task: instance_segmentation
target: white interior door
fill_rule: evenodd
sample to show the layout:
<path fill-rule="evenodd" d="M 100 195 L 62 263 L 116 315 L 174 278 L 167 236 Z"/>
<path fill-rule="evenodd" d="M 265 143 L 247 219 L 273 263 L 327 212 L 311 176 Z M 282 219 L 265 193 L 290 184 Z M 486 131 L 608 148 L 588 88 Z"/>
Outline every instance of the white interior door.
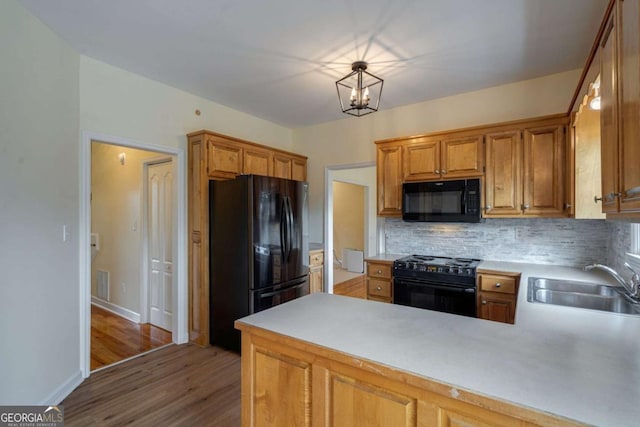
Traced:
<path fill-rule="evenodd" d="M 172 310 L 173 256 L 172 251 L 173 175 L 171 161 L 149 165 L 148 172 L 148 219 L 149 289 L 149 319 L 150 323 L 171 332 L 172 324 Z"/>

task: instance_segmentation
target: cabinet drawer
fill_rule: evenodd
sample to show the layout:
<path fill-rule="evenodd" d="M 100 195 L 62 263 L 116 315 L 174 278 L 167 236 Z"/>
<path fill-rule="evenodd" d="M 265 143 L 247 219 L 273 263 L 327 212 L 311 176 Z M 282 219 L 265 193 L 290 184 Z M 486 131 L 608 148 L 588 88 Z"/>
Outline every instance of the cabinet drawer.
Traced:
<path fill-rule="evenodd" d="M 369 277 L 384 278 L 391 279 L 391 264 L 374 263 L 368 262 L 367 265 L 367 274 Z"/>
<path fill-rule="evenodd" d="M 505 293 L 514 294 L 516 286 L 516 278 L 512 277 L 494 275 L 486 274 L 480 274 L 479 279 L 480 291 L 485 291 Z"/>
<path fill-rule="evenodd" d="M 309 253 L 310 260 L 309 263 L 310 266 L 315 266 L 322 265 L 323 261 L 324 255 L 322 251 L 314 251 Z"/>
<path fill-rule="evenodd" d="M 391 298 L 391 283 L 389 280 L 371 279 L 367 279 L 367 290 L 368 296 L 372 296 L 382 298 Z"/>

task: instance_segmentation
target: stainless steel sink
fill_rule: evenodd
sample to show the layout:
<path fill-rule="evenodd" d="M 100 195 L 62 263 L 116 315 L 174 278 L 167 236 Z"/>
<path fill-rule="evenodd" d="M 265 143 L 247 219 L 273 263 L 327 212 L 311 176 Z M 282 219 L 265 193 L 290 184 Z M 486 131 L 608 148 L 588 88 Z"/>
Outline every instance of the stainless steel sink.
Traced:
<path fill-rule="evenodd" d="M 594 283 L 531 277 L 529 279 L 527 300 L 533 302 L 574 307 L 618 313 L 640 315 L 640 304 L 631 301 L 619 287 Z"/>

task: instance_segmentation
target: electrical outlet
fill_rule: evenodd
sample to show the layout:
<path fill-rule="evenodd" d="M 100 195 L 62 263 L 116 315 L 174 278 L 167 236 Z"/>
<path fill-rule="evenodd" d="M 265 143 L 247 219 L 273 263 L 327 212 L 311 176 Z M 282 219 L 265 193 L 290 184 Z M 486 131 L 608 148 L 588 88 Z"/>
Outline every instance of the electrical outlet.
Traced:
<path fill-rule="evenodd" d="M 65 224 L 63 224 L 63 230 L 62 241 L 65 242 L 69 241 L 70 239 L 70 232 L 68 226 Z"/>

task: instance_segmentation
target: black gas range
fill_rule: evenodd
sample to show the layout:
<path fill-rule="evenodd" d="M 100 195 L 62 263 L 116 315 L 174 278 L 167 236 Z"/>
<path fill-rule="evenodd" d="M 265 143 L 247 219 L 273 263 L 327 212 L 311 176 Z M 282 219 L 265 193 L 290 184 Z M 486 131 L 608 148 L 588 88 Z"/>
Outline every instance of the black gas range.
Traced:
<path fill-rule="evenodd" d="M 396 260 L 393 265 L 394 291 L 394 303 L 398 304 L 475 317 L 477 312 L 476 303 L 476 269 L 481 260 L 476 259 L 443 257 L 423 255 L 412 255 Z"/>

